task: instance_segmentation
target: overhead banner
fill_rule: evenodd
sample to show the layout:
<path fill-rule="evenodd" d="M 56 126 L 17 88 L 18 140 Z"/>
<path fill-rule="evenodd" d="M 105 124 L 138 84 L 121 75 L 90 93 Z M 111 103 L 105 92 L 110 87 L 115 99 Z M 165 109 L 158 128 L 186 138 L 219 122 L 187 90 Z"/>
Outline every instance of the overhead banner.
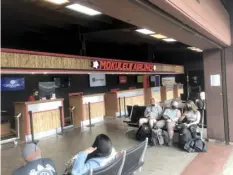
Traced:
<path fill-rule="evenodd" d="M 105 74 L 91 74 L 90 73 L 89 78 L 90 87 L 93 87 L 106 86 L 106 79 Z"/>
<path fill-rule="evenodd" d="M 139 71 L 146 72 L 151 71 L 149 72 L 156 71 L 156 66 L 155 64 L 147 63 L 133 63 L 129 62 L 115 61 L 110 61 L 102 60 L 100 61 L 94 61 L 92 62 L 92 66 L 94 69 L 103 70 L 107 70 L 124 71 Z"/>
<path fill-rule="evenodd" d="M 25 86 L 25 82 L 24 78 L 8 77 L 3 77 L 5 78 L 1 78 L 1 91 L 13 91 L 24 90 Z"/>
<path fill-rule="evenodd" d="M 161 72 L 171 74 L 175 73 L 176 74 L 180 74 L 184 73 L 184 66 L 178 65 L 172 65 L 156 63 L 142 62 L 131 61 L 121 60 L 114 60 L 102 58 L 87 57 L 74 55 L 74 56 L 70 55 L 58 54 L 51 54 L 40 52 L 18 50 L 4 49 L 6 50 L 1 52 L 1 64 L 2 72 L 11 73 L 21 72 L 26 73 L 30 72 L 29 69 L 36 69 L 32 72 L 42 72 L 42 71 L 53 74 L 64 72 L 64 70 L 70 73 L 95 71 L 96 72 L 102 72 L 106 71 L 111 72 L 131 72 L 135 74 L 146 73 L 152 74 Z M 13 69 L 17 69 L 16 71 Z"/>

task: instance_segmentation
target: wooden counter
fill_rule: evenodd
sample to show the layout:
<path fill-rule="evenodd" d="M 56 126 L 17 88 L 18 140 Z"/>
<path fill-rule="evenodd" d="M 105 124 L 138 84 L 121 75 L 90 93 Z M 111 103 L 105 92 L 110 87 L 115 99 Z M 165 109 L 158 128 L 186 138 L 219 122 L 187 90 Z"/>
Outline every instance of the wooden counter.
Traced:
<path fill-rule="evenodd" d="M 177 84 L 179 85 L 174 85 L 173 94 L 174 92 L 174 98 L 180 98 L 181 96 L 182 93 L 183 95 L 183 85 L 181 84 Z"/>
<path fill-rule="evenodd" d="M 128 105 L 145 105 L 144 90 L 145 89 L 129 89 L 131 90 L 126 90 L 122 91 L 112 92 L 106 93 L 104 98 L 105 102 L 105 107 L 106 117 L 114 117 L 118 116 L 123 115 L 127 112 L 126 107 Z"/>
<path fill-rule="evenodd" d="M 60 120 L 60 112 L 59 107 L 63 108 L 62 109 L 62 123 L 64 127 L 64 113 L 63 100 L 65 99 L 54 99 L 52 100 L 47 100 L 28 102 L 16 102 L 15 105 L 15 114 L 21 113 L 23 115 L 20 119 L 20 134 L 21 140 L 28 141 L 32 140 L 31 139 L 30 119 L 29 112 L 30 110 L 32 113 L 33 124 L 34 136 L 35 139 L 39 139 L 50 135 L 56 134 L 56 132 L 60 132 L 60 125 L 61 127 Z"/>
<path fill-rule="evenodd" d="M 6 136 L 10 135 L 11 130 L 10 127 L 10 123 L 8 122 L 4 122 L 6 123 L 1 123 L 1 131 L 0 136 Z"/>
<path fill-rule="evenodd" d="M 119 101 L 119 98 L 121 98 L 120 103 L 118 102 L 118 107 L 119 107 L 117 112 L 117 116 L 119 116 L 120 108 L 121 110 L 121 114 L 124 115 L 125 115 L 125 109 L 127 105 L 131 105 L 131 106 L 135 105 L 139 105 L 140 106 L 145 105 L 144 93 L 144 89 L 131 89 L 133 90 L 118 91 L 117 93 L 117 97 Z M 125 101 L 124 103 L 124 99 L 125 97 Z M 120 104 L 120 107 L 119 105 Z"/>
<path fill-rule="evenodd" d="M 90 115 L 92 123 L 96 123 L 102 121 L 103 121 L 105 115 L 105 111 L 104 94 L 100 94 L 84 95 L 81 93 L 73 93 L 69 95 L 70 108 L 71 107 L 75 107 L 73 114 L 74 126 L 75 127 L 81 127 L 85 126 L 89 124 L 89 115 Z M 90 104 L 90 113 L 89 110 L 89 102 Z"/>
<path fill-rule="evenodd" d="M 162 86 L 161 88 L 160 86 L 161 97 L 161 101 L 172 100 L 174 98 L 173 89 L 173 85 L 172 87 L 168 87 Z"/>
<path fill-rule="evenodd" d="M 94 94 L 92 95 L 87 95 L 83 96 L 83 101 L 84 109 L 84 119 L 81 123 L 82 126 L 85 126 L 89 124 L 89 115 L 90 115 L 92 123 L 96 123 L 102 121 L 103 121 L 103 117 L 105 116 L 105 107 L 104 98 L 104 94 Z M 88 103 L 90 103 L 90 112 L 89 114 L 89 110 Z"/>
<path fill-rule="evenodd" d="M 158 100 L 159 101 L 161 101 L 161 96 L 160 87 L 152 87 L 151 90 L 152 98 L 154 98 Z"/>

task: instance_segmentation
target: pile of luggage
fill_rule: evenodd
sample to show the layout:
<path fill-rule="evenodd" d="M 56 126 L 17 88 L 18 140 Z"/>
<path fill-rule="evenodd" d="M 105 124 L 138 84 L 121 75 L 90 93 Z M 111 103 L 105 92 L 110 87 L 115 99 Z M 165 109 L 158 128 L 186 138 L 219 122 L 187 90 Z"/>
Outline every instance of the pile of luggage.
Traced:
<path fill-rule="evenodd" d="M 206 145 L 204 141 L 202 140 L 201 139 L 199 133 L 197 132 L 197 128 L 191 126 L 188 128 L 184 126 L 186 125 L 180 124 L 176 126 L 179 134 L 179 147 L 184 150 L 188 152 L 206 152 Z M 169 140 L 168 134 L 166 130 L 159 129 L 153 128 L 151 129 L 148 124 L 143 124 L 138 130 L 136 134 L 136 139 L 139 141 L 144 141 L 147 137 L 149 140 L 149 142 L 151 146 L 155 146 L 164 145 L 168 144 L 168 140 Z"/>

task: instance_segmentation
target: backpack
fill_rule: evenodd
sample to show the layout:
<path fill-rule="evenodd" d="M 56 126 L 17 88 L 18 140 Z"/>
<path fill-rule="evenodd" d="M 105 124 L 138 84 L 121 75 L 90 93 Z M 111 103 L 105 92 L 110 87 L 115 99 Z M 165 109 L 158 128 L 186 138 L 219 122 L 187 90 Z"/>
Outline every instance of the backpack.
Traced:
<path fill-rule="evenodd" d="M 139 141 L 143 141 L 147 138 L 150 138 L 151 134 L 151 131 L 148 125 L 149 124 L 144 124 L 140 127 L 139 128 L 136 134 L 136 139 Z"/>
<path fill-rule="evenodd" d="M 205 142 L 200 139 L 194 139 L 196 140 L 192 140 L 184 145 L 184 149 L 188 152 L 190 153 L 191 152 L 206 152 L 207 150 Z"/>
<path fill-rule="evenodd" d="M 187 143 L 188 143 L 192 140 L 192 136 L 191 132 L 187 127 L 183 127 L 180 131 L 179 129 L 179 144 L 182 149 L 184 149 L 184 145 Z"/>
<path fill-rule="evenodd" d="M 151 136 L 151 144 L 154 146 L 159 145 L 163 145 L 164 144 L 164 140 L 163 133 L 162 129 L 152 129 Z"/>

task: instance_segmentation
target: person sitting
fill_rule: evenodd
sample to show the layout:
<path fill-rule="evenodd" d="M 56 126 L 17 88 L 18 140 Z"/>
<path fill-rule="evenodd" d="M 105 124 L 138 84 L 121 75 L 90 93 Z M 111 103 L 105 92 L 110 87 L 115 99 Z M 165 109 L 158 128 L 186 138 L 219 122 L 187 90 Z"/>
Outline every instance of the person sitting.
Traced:
<path fill-rule="evenodd" d="M 185 111 L 181 118 L 179 120 L 180 122 L 185 121 L 183 122 L 185 127 L 189 128 L 192 134 L 193 138 L 196 138 L 196 134 L 197 124 L 199 124 L 201 117 L 200 113 L 197 108 L 197 107 L 193 101 L 189 100 L 188 102 L 187 100 L 185 107 Z"/>
<path fill-rule="evenodd" d="M 12 175 L 25 175 L 40 174 L 57 175 L 56 169 L 54 163 L 51 159 L 47 158 L 41 158 L 41 151 L 39 147 L 34 143 L 28 143 L 24 145 L 22 152 L 22 156 L 26 162 L 26 165 L 23 166 L 13 171 Z"/>
<path fill-rule="evenodd" d="M 139 123 L 139 127 L 143 125 L 144 123 L 148 123 L 149 122 L 150 129 L 151 127 L 152 129 L 154 125 L 161 116 L 162 114 L 162 109 L 160 105 L 159 106 L 158 101 L 153 98 L 151 98 L 151 105 L 147 106 L 144 113 L 144 118 L 140 118 Z"/>
<path fill-rule="evenodd" d="M 172 146 L 173 142 L 174 129 L 175 129 L 176 124 L 181 116 L 181 113 L 179 109 L 178 108 L 178 102 L 176 101 L 172 101 L 171 104 L 171 108 L 165 109 L 165 111 L 163 113 L 163 119 L 158 121 L 156 124 L 156 127 L 161 129 L 165 127 L 167 128 L 169 138 L 168 145 L 171 146 Z"/>
<path fill-rule="evenodd" d="M 35 88 L 32 92 L 32 94 L 28 97 L 28 101 L 36 101 L 40 100 L 39 93 L 40 92 L 36 89 Z"/>
<path fill-rule="evenodd" d="M 73 166 L 71 172 L 72 175 L 81 175 L 85 174 L 91 169 L 95 169 L 104 166 L 115 158 L 116 154 L 117 154 L 115 150 L 112 146 L 112 143 L 110 139 L 107 135 L 101 134 L 97 136 L 92 146 L 93 147 L 88 148 L 84 151 L 78 153 L 74 158 Z"/>

